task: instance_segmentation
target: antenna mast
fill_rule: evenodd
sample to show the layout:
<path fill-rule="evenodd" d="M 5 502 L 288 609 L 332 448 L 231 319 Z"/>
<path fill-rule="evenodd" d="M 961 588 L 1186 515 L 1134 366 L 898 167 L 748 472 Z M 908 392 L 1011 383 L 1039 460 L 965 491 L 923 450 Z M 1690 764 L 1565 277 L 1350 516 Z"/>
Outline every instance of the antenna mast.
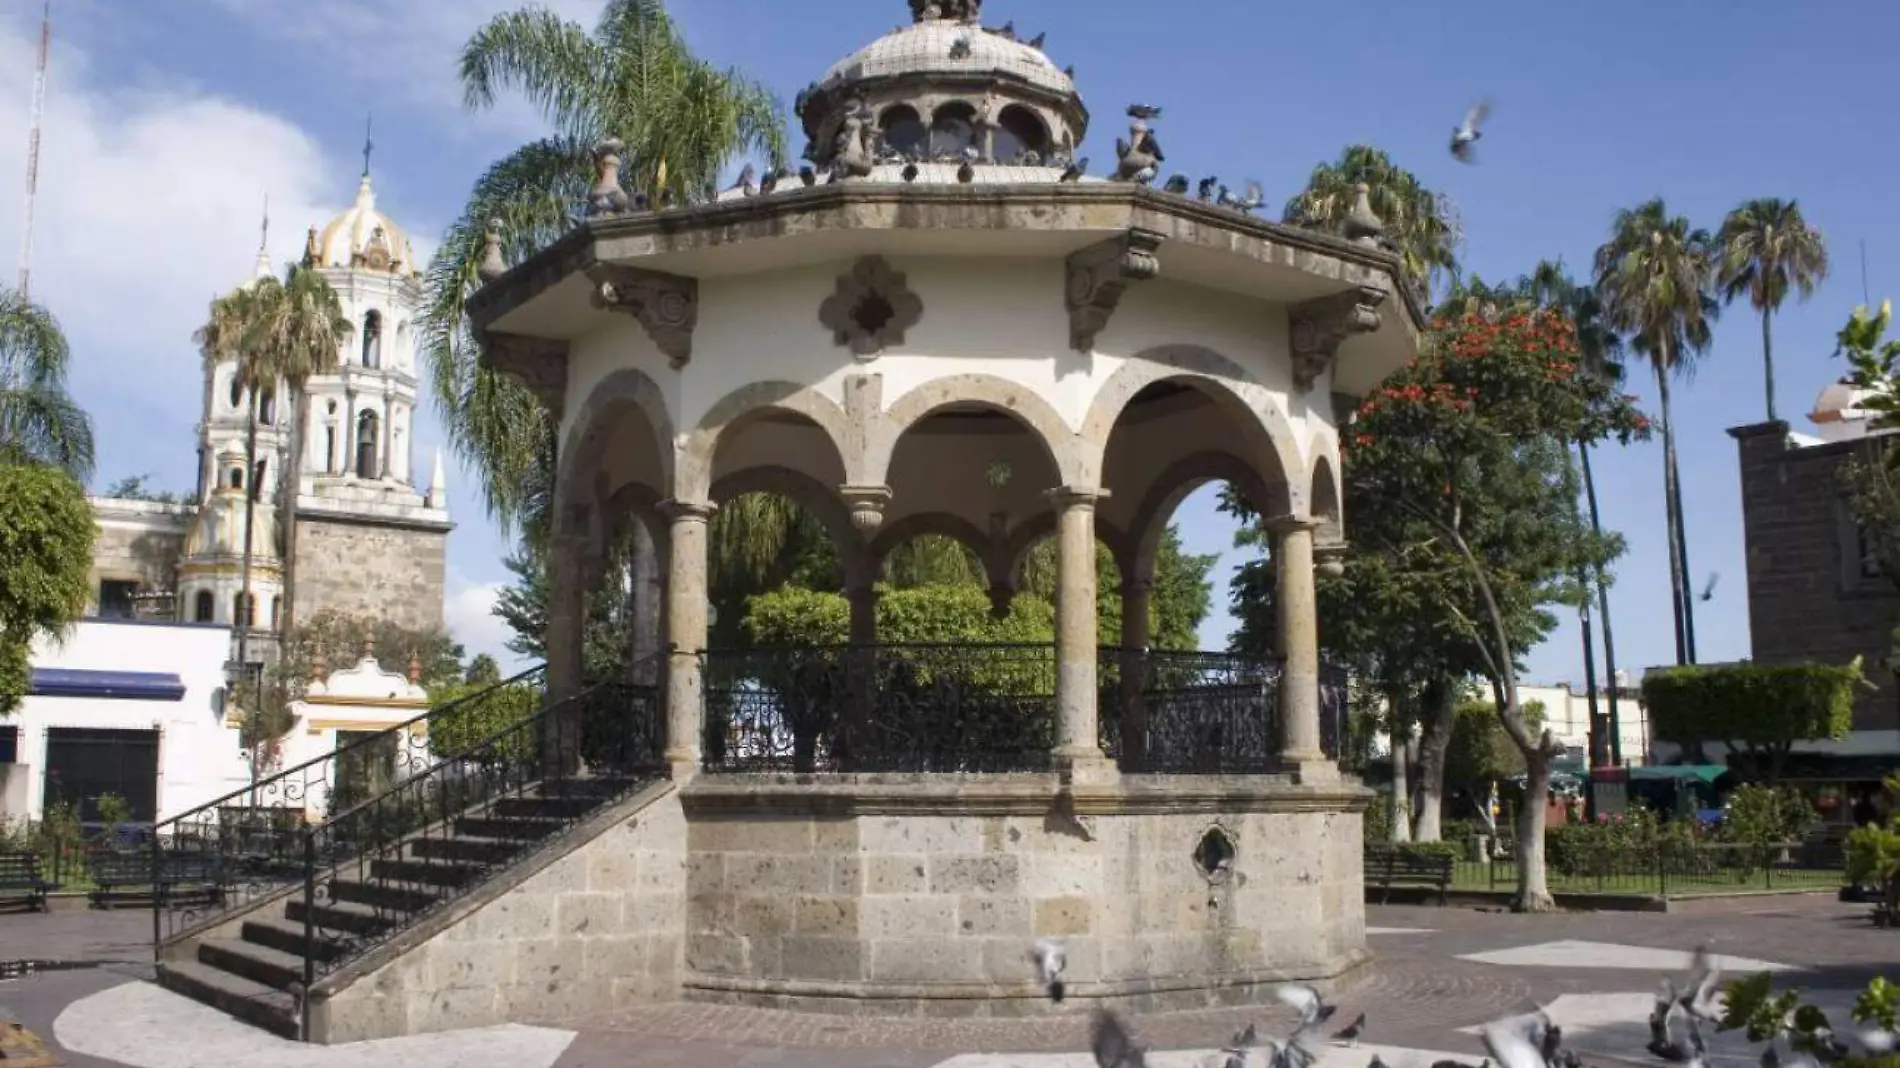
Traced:
<path fill-rule="evenodd" d="M 45 0 L 32 100 L 26 171 L 23 233 L 18 286 L 22 298 L 28 297 L 33 246 L 33 226 L 40 152 L 41 130 L 44 108 L 50 37 L 50 0 Z"/>

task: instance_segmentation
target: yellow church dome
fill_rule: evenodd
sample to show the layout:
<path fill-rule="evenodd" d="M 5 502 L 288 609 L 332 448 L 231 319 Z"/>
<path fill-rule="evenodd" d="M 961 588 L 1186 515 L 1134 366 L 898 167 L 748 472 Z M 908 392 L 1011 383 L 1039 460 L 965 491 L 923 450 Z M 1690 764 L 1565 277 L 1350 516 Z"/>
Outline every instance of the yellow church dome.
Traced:
<path fill-rule="evenodd" d="M 312 229 L 306 248 L 306 261 L 316 266 L 377 271 L 403 276 L 418 275 L 420 271 L 409 237 L 396 223 L 377 209 L 370 177 L 366 172 L 361 179 L 354 203 L 320 230 Z"/>

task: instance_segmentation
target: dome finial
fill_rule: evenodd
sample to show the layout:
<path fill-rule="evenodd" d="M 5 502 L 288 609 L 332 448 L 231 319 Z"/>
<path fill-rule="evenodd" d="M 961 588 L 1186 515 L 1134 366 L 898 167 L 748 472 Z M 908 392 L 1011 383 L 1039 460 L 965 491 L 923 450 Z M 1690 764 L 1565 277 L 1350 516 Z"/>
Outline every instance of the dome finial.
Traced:
<path fill-rule="evenodd" d="M 974 25 L 980 22 L 981 0 L 909 0 L 914 22 L 937 21 L 945 20 Z"/>
<path fill-rule="evenodd" d="M 365 140 L 363 148 L 363 166 L 362 177 L 367 181 L 371 172 L 371 157 L 374 147 L 373 140 L 371 136 L 373 120 L 373 114 L 366 114 L 365 133 Z"/>
<path fill-rule="evenodd" d="M 269 209 L 269 199 L 267 191 L 264 195 L 262 217 L 260 231 L 260 242 L 255 263 L 254 276 L 260 278 L 267 277 L 273 274 L 268 251 Z"/>

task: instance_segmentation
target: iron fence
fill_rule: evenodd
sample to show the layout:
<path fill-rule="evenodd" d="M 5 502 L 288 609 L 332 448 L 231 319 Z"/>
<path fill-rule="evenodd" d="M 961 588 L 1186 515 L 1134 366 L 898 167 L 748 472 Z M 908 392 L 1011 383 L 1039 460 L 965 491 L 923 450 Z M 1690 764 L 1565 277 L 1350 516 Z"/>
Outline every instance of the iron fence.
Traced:
<path fill-rule="evenodd" d="M 1569 856 L 1546 856 L 1547 882 L 1552 893 L 1673 896 L 1760 890 L 1836 890 L 1845 882 L 1841 867 L 1802 849 L 1797 843 L 1758 844 L 1701 842 L 1673 844 L 1647 849 L 1609 849 L 1581 851 Z M 1518 865 L 1507 843 L 1498 856 L 1478 859 L 1460 858 L 1454 862 L 1453 889 L 1511 890 L 1517 885 Z"/>
<path fill-rule="evenodd" d="M 1274 661 L 1223 653 L 1104 649 L 1100 658 L 1098 712 L 1102 748 L 1127 772 L 1173 774 L 1267 774 L 1278 769 L 1281 737 L 1278 701 L 1280 666 Z"/>

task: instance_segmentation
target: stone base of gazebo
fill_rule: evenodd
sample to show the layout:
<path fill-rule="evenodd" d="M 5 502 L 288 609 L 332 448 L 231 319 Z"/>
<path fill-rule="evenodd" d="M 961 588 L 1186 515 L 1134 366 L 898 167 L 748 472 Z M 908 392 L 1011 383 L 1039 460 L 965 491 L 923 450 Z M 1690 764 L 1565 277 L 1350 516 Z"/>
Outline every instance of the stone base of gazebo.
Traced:
<path fill-rule="evenodd" d="M 696 778 L 679 793 L 687 824 L 687 894 L 682 988 L 686 997 L 828 1012 L 946 1016 L 1016 1015 L 1068 1011 L 1106 1002 L 1144 1011 L 1258 1002 L 1271 984 L 1295 979 L 1329 986 L 1366 961 L 1360 824 L 1370 793 L 1349 781 L 1304 785 L 1287 776 L 1128 776 L 1066 790 L 1055 774 L 850 776 L 713 775 Z M 1063 940 L 1069 961 L 1067 1003 L 1054 1006 L 1035 983 L 1028 953 L 1042 936 Z"/>

